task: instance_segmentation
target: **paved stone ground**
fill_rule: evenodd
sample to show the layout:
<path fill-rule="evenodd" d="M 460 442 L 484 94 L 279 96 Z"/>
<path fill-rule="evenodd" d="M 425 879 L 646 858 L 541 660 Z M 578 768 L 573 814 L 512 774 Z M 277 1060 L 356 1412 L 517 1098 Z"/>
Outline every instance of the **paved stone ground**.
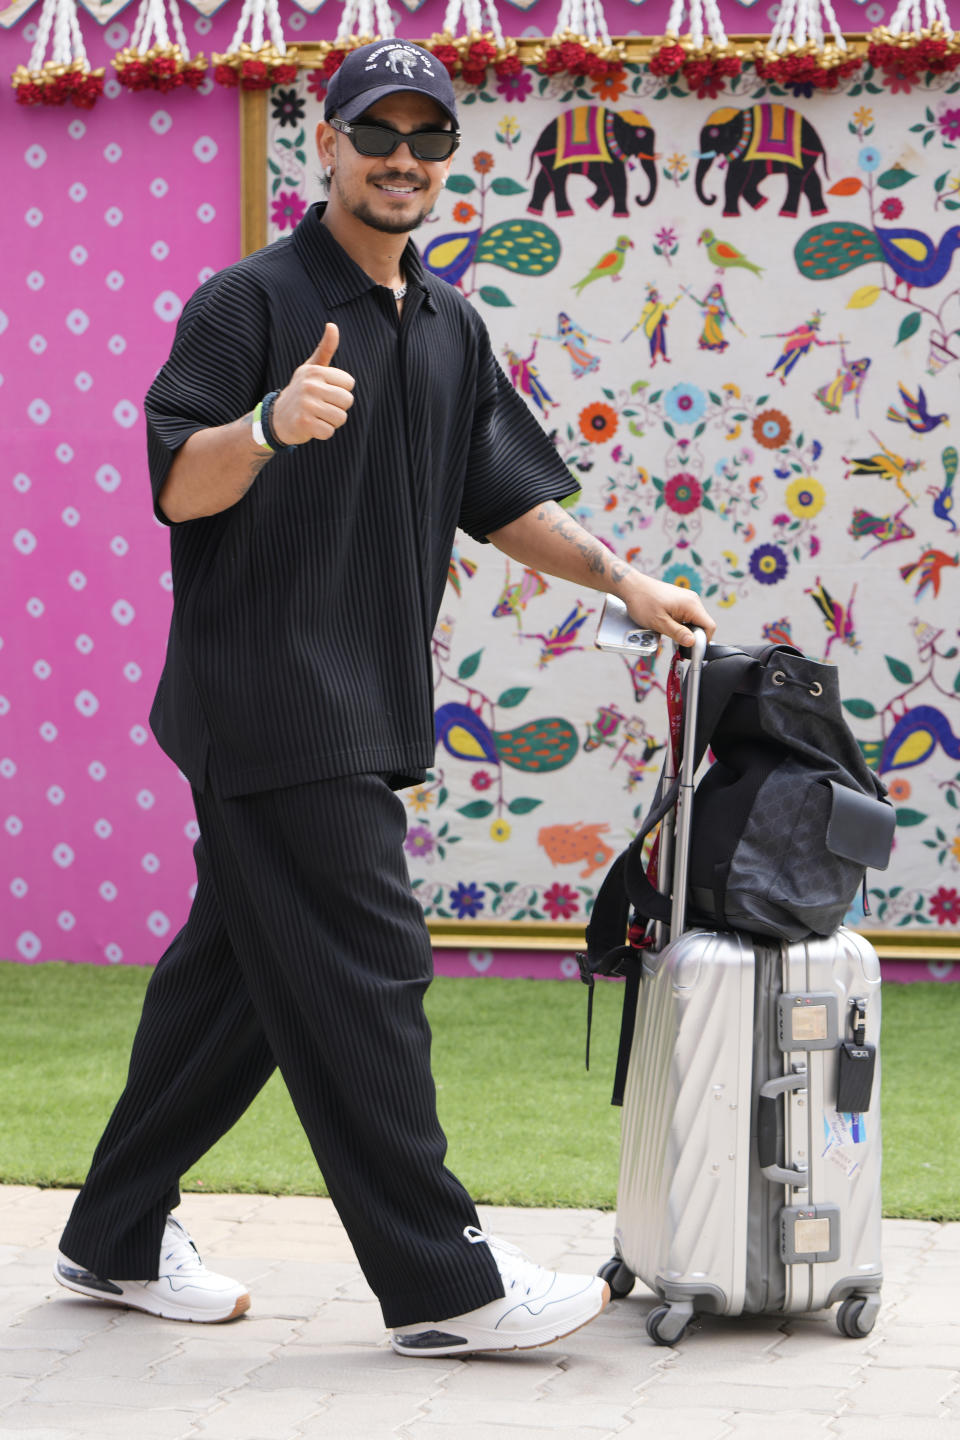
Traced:
<path fill-rule="evenodd" d="M 0 1438 L 12 1440 L 320 1440 L 640 1440 L 960 1440 L 960 1224 L 885 1222 L 885 1301 L 874 1333 L 861 1340 L 843 1340 L 825 1314 L 781 1324 L 776 1319 L 704 1320 L 675 1351 L 652 1345 L 643 1326 L 652 1298 L 641 1286 L 568 1341 L 537 1351 L 492 1358 L 415 1360 L 390 1351 L 379 1312 L 328 1200 L 189 1194 L 179 1212 L 208 1262 L 248 1283 L 254 1300 L 248 1315 L 228 1325 L 207 1326 L 172 1323 L 70 1295 L 51 1281 L 51 1265 L 73 1192 L 1 1187 L 0 1207 Z M 482 1210 L 483 1223 L 545 1264 L 593 1270 L 611 1255 L 612 1217 L 599 1211 Z"/>

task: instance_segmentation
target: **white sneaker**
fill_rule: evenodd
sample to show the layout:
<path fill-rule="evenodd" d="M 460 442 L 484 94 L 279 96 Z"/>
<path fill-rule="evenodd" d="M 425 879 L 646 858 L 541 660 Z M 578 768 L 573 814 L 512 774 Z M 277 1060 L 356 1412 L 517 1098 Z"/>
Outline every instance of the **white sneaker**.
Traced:
<path fill-rule="evenodd" d="M 139 1310 L 164 1318 L 209 1323 L 231 1320 L 245 1312 L 250 1306 L 250 1296 L 241 1284 L 206 1269 L 190 1236 L 179 1221 L 168 1215 L 162 1239 L 158 1279 L 147 1281 L 113 1281 L 101 1278 L 58 1253 L 53 1276 L 64 1287 L 81 1294 Z"/>
<path fill-rule="evenodd" d="M 436 1356 L 482 1351 L 503 1351 L 529 1349 L 552 1343 L 585 1325 L 602 1311 L 611 1297 L 607 1283 L 597 1276 L 548 1271 L 524 1256 L 516 1247 L 469 1226 L 463 1232 L 470 1243 L 488 1243 L 496 1261 L 504 1286 L 505 1296 L 462 1316 L 400 1327 L 392 1332 L 392 1347 L 401 1355 Z"/>

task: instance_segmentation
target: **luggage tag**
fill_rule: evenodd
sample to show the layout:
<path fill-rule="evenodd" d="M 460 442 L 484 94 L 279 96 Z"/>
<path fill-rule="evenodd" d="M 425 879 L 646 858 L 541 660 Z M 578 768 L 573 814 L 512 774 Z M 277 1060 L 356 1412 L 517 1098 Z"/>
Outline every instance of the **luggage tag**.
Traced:
<path fill-rule="evenodd" d="M 869 1110 L 876 1064 L 876 1047 L 865 1042 L 866 999 L 855 999 L 853 1003 L 853 1040 L 844 1041 L 840 1044 L 836 1110 L 842 1114 L 861 1114 Z"/>

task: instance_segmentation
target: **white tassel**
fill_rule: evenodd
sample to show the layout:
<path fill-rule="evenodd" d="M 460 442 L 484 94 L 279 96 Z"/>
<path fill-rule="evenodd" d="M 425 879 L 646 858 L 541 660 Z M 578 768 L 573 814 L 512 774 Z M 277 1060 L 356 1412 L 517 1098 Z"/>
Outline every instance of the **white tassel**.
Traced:
<path fill-rule="evenodd" d="M 784 0 L 775 20 L 767 46 L 768 52 L 783 55 L 791 46 L 800 49 L 813 46 L 818 51 L 824 49 L 826 36 L 823 22 L 825 17 L 833 45 L 841 52 L 846 52 L 848 48 L 830 0 Z"/>
<path fill-rule="evenodd" d="M 691 47 L 695 50 L 702 49 L 705 41 L 704 18 L 706 19 L 706 33 L 715 48 L 726 49 L 728 42 L 717 0 L 690 0 L 689 32 Z M 666 28 L 667 35 L 679 37 L 684 26 L 685 0 L 672 0 Z"/>
<path fill-rule="evenodd" d="M 925 28 L 931 28 L 937 23 L 947 39 L 951 39 L 953 33 L 943 0 L 924 0 L 925 24 L 922 17 L 920 0 L 900 0 L 887 27 L 889 34 L 896 36 L 909 33 L 919 33 Z"/>
<path fill-rule="evenodd" d="M 603 10 L 601 0 L 562 0 L 555 33 L 561 35 L 568 33 L 584 37 L 590 43 L 610 47 L 612 43 Z"/>
<path fill-rule="evenodd" d="M 482 6 L 479 0 L 449 0 L 444 18 L 443 33 L 452 36 L 457 36 L 462 14 L 463 24 L 463 33 L 476 35 L 488 31 L 492 36 L 494 42 L 501 50 L 504 45 L 504 37 L 494 0 L 483 0 Z"/>
<path fill-rule="evenodd" d="M 48 63 L 67 66 L 78 60 L 85 71 L 89 67 L 74 0 L 44 0 L 35 40 L 28 67 L 32 71 L 39 71 L 45 63 L 44 59 L 52 30 L 53 46 Z"/>
<path fill-rule="evenodd" d="M 340 48 L 348 44 L 357 37 L 382 38 L 393 38 L 395 31 L 394 22 L 387 0 L 346 0 L 334 42 L 334 48 Z"/>
<path fill-rule="evenodd" d="M 20 103 L 64 104 L 69 97 L 79 108 L 91 108 L 103 90 L 103 69 L 91 70 L 87 56 L 74 0 L 44 0 L 28 66 L 17 66 L 12 78 Z M 51 54 L 45 59 L 49 45 Z"/>
<path fill-rule="evenodd" d="M 286 55 L 286 46 L 279 14 L 277 0 L 244 0 L 238 24 L 229 47 L 231 53 L 240 52 L 245 44 L 255 53 L 263 50 L 267 44 L 265 30 L 269 31 L 269 43 L 280 56 Z M 245 38 L 248 25 L 250 29 L 249 39 Z"/>

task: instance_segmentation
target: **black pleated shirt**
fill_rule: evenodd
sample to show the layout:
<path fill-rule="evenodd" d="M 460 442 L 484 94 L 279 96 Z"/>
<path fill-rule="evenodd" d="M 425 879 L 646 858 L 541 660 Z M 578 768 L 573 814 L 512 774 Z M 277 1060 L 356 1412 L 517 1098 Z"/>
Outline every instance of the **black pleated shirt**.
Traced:
<path fill-rule="evenodd" d="M 156 515 L 167 524 L 157 500 L 178 448 L 197 430 L 232 422 L 250 411 L 266 392 L 281 388 L 315 349 L 329 320 L 339 325 L 340 346 L 331 363 L 355 376 L 354 402 L 345 424 L 328 440 L 311 442 L 272 458 L 240 501 L 219 514 L 170 526 L 174 605 L 166 661 L 150 717 L 158 742 L 195 786 L 231 796 L 350 773 L 386 773 L 397 787 L 421 779 L 435 756 L 430 640 L 441 602 L 457 525 L 481 540 L 543 501 L 572 493 L 576 483 L 494 358 L 485 325 L 456 289 L 424 271 L 416 247 L 408 241 L 402 264 L 409 288 L 400 318 L 392 295 L 355 264 L 322 223 L 323 205 L 314 205 L 293 233 L 205 281 L 183 309 L 171 354 L 146 397 L 149 463 Z"/>

